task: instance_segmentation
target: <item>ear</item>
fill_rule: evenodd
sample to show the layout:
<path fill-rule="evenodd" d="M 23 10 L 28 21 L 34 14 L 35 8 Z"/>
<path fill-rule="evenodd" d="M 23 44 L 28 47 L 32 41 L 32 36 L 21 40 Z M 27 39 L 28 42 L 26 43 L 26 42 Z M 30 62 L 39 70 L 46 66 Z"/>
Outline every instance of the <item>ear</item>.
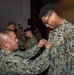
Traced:
<path fill-rule="evenodd" d="M 6 48 L 8 48 L 9 44 L 8 42 L 3 42 L 2 46 Z"/>

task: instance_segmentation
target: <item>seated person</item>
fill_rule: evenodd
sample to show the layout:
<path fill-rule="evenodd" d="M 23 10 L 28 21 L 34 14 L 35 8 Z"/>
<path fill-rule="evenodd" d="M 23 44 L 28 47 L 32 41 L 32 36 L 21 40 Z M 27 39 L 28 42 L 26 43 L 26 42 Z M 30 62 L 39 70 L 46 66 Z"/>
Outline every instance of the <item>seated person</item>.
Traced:
<path fill-rule="evenodd" d="M 38 42 L 36 38 L 34 36 L 32 32 L 31 28 L 27 28 L 23 31 L 25 32 L 25 36 L 27 37 L 27 41 L 25 45 L 26 49 L 24 50 L 28 50 L 38 44 Z"/>
<path fill-rule="evenodd" d="M 17 31 L 15 22 L 11 21 L 7 24 L 7 29 L 10 29 L 14 31 L 17 36 Z"/>

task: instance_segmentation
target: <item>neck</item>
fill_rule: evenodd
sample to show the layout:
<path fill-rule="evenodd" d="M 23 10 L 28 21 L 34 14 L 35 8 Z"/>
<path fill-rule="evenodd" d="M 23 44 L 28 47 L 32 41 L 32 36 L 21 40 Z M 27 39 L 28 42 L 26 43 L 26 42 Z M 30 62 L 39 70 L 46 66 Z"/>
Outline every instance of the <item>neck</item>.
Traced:
<path fill-rule="evenodd" d="M 12 51 L 7 48 L 1 48 L 4 50 L 10 52 L 14 52 Z"/>
<path fill-rule="evenodd" d="M 57 21 L 58 25 L 59 26 L 62 22 L 62 18 L 58 17 L 58 23 Z"/>

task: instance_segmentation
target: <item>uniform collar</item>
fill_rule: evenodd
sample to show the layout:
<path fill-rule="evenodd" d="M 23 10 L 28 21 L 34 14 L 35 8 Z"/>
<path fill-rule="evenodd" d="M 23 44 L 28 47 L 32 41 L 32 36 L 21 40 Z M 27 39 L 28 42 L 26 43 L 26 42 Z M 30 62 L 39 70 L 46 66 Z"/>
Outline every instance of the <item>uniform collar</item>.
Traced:
<path fill-rule="evenodd" d="M 60 25 L 55 29 L 52 31 L 57 31 L 62 29 L 63 30 L 65 26 L 65 22 L 66 23 L 68 22 L 64 19 L 63 19 Z"/>
<path fill-rule="evenodd" d="M 7 50 L 1 49 L 2 52 L 9 53 L 13 53 L 11 51 Z"/>

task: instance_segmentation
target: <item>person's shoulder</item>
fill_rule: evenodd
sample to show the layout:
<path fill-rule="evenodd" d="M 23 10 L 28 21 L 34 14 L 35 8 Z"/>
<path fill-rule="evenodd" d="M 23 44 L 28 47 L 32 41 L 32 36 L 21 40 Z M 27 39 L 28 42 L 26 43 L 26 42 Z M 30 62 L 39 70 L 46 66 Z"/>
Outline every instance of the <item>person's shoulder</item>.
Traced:
<path fill-rule="evenodd" d="M 14 52 L 12 54 L 11 52 L 8 56 L 7 54 L 6 61 L 7 62 L 12 62 L 10 63 L 16 62 L 16 63 L 20 61 L 21 60 L 23 60 L 23 57 Z"/>
<path fill-rule="evenodd" d="M 34 36 L 30 39 L 34 40 L 37 40 L 35 36 Z"/>
<path fill-rule="evenodd" d="M 67 38 L 72 38 L 70 37 L 74 36 L 74 26 L 71 22 L 67 21 L 66 21 L 65 25 L 66 24 L 64 28 L 64 34 L 63 35 Z"/>
<path fill-rule="evenodd" d="M 68 28 L 74 28 L 74 24 L 64 19 L 63 21 L 66 25 Z"/>
<path fill-rule="evenodd" d="M 1 49 L 0 53 L 1 61 L 6 61 L 12 57 L 13 57 L 12 53 L 9 51 L 3 50 Z M 4 57 L 1 57 L 2 56 Z"/>

